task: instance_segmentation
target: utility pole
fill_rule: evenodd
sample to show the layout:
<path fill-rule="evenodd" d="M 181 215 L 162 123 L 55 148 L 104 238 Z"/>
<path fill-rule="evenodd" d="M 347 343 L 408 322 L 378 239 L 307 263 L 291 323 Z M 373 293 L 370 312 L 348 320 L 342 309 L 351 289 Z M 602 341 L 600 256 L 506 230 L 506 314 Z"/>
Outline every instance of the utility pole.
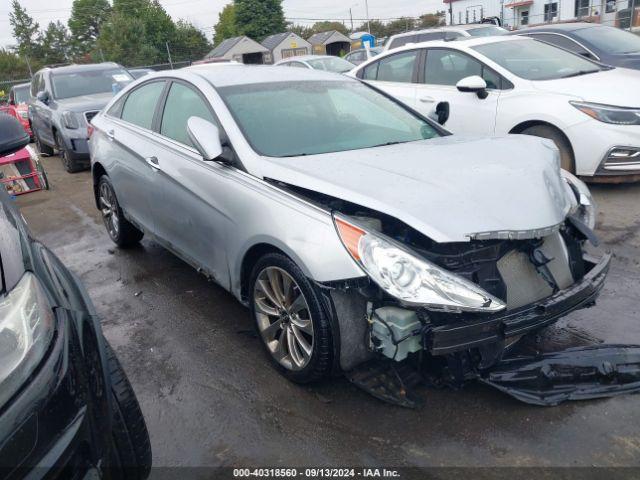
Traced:
<path fill-rule="evenodd" d="M 633 31 L 635 12 L 635 4 L 636 4 L 635 0 L 632 0 L 631 3 L 630 20 L 629 31 Z"/>
<path fill-rule="evenodd" d="M 102 48 L 99 48 L 100 58 L 101 56 L 101 60 L 104 64 L 105 60 L 105 59 Z"/>
<path fill-rule="evenodd" d="M 367 19 L 368 33 L 371 34 L 370 20 L 369 15 L 368 0 L 365 0 L 366 18 Z"/>
<path fill-rule="evenodd" d="M 449 9 L 450 21 L 450 25 L 454 25 L 453 8 L 453 0 L 449 0 Z"/>
<path fill-rule="evenodd" d="M 31 67 L 28 56 L 25 55 L 25 61 L 26 61 L 29 72 L 29 75 L 31 79 L 33 76 L 32 70 Z"/>
<path fill-rule="evenodd" d="M 354 30 L 354 25 L 353 21 L 352 8 L 349 8 L 350 19 L 351 27 L 351 31 L 353 34 Z"/>
<path fill-rule="evenodd" d="M 170 65 L 170 67 L 173 71 L 173 65 L 171 56 L 169 47 L 168 42 L 165 42 L 167 52 L 168 56 L 169 63 Z"/>

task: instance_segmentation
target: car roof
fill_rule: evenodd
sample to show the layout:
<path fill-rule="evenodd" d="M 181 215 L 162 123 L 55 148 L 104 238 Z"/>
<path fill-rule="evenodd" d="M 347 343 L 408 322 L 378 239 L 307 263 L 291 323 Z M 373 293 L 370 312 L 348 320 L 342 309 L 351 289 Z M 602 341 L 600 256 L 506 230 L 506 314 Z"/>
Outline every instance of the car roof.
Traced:
<path fill-rule="evenodd" d="M 525 34 L 529 32 L 540 31 L 558 31 L 569 32 L 578 30 L 586 28 L 596 27 L 600 27 L 604 25 L 585 22 L 574 22 L 570 23 L 560 23 L 551 25 L 547 25 L 535 27 L 531 27 L 515 31 L 514 33 L 518 34 Z"/>
<path fill-rule="evenodd" d="M 310 69 L 303 69 L 283 68 L 275 66 L 245 66 L 241 68 L 230 66 L 224 66 L 220 65 L 207 68 L 203 65 L 195 69 L 188 68 L 183 70 L 199 76 L 206 80 L 215 87 L 223 87 L 235 85 L 242 85 L 288 81 L 357 81 L 344 75 Z"/>
<path fill-rule="evenodd" d="M 475 37 L 463 37 L 453 40 L 448 41 L 444 40 L 436 40 L 421 42 L 407 44 L 387 51 L 385 54 L 397 53 L 397 52 L 411 49 L 429 47 L 440 47 L 455 48 L 460 46 L 469 47 L 501 42 L 518 41 L 535 41 L 534 39 L 523 36 L 515 36 L 497 35 L 499 36 Z M 374 58 L 380 59 L 380 56 Z"/>
<path fill-rule="evenodd" d="M 488 24 L 463 24 L 459 25 L 442 26 L 422 29 L 405 32 L 393 35 L 393 36 L 389 38 L 395 38 L 414 35 L 424 33 L 447 31 L 466 31 L 484 27 L 490 27 L 492 26 L 497 27 L 496 25 Z"/>
<path fill-rule="evenodd" d="M 333 56 L 329 55 L 302 55 L 300 56 L 291 57 L 284 59 L 281 60 L 277 63 L 281 63 L 293 61 L 305 61 L 317 59 L 328 58 L 333 58 Z M 335 57 L 338 58 L 340 57 Z"/>
<path fill-rule="evenodd" d="M 85 64 L 74 64 L 66 66 L 56 67 L 48 67 L 44 70 L 46 70 L 53 74 L 72 73 L 87 71 L 93 71 L 102 70 L 108 68 L 122 68 L 121 65 L 114 62 L 103 62 L 105 63 Z"/>

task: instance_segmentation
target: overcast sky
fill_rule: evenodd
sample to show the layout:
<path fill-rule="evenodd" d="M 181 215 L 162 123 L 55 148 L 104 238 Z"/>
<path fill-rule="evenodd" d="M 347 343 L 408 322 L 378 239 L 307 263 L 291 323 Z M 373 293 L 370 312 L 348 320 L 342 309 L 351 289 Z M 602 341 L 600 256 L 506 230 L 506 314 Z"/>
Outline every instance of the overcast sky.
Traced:
<path fill-rule="evenodd" d="M 285 17 L 299 24 L 313 24 L 311 20 L 305 21 L 296 19 L 336 18 L 349 19 L 349 7 L 352 7 L 354 19 L 365 19 L 365 0 L 284 0 Z M 230 0 L 160 0 L 161 4 L 175 20 L 186 19 L 205 31 L 210 38 L 219 13 Z M 444 8 L 442 0 L 369 0 L 369 13 L 371 18 L 390 18 L 402 16 L 417 16 Z M 20 0 L 20 2 L 35 19 L 44 27 L 51 21 L 61 20 L 66 23 L 70 12 L 73 0 Z M 10 0 L 0 0 L 0 46 L 7 46 L 14 43 L 8 18 L 10 7 Z"/>

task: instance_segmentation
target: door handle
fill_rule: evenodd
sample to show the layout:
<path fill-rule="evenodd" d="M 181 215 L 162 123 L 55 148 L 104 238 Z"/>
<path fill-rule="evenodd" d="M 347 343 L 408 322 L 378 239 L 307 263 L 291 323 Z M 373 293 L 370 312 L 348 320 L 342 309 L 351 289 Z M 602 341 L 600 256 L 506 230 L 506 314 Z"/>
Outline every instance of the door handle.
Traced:
<path fill-rule="evenodd" d="M 160 169 L 159 160 L 154 156 L 150 156 L 152 157 L 147 157 L 145 160 L 148 165 L 155 171 L 161 170 Z"/>
<path fill-rule="evenodd" d="M 435 101 L 435 99 L 433 97 L 425 96 L 419 99 L 420 102 L 425 103 L 434 103 Z"/>
<path fill-rule="evenodd" d="M 110 140 L 114 140 L 115 138 L 115 133 L 113 129 L 106 131 L 107 136 Z"/>

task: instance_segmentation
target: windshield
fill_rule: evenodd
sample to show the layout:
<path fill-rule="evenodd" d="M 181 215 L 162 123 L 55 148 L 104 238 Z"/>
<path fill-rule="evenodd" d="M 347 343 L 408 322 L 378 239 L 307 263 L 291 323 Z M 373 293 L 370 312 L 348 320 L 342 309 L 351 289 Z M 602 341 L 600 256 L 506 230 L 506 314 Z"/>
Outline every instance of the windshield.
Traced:
<path fill-rule="evenodd" d="M 398 104 L 365 85 L 354 81 L 301 81 L 241 85 L 219 88 L 219 92 L 248 141 L 259 154 L 274 157 L 302 156 L 369 148 L 381 145 L 416 141 L 440 136 L 438 131 L 428 123 Z"/>
<path fill-rule="evenodd" d="M 20 87 L 14 87 L 13 91 L 14 93 L 14 100 L 17 106 L 19 104 L 25 103 L 28 101 L 29 97 L 29 87 L 30 86 L 27 85 Z"/>
<path fill-rule="evenodd" d="M 520 40 L 516 41 L 503 41 L 477 46 L 472 48 L 517 76 L 529 80 L 548 80 L 565 78 L 597 72 L 604 68 L 580 56 L 554 46 L 535 40 Z"/>
<path fill-rule="evenodd" d="M 313 69 L 326 71 L 338 73 L 344 73 L 349 71 L 353 69 L 355 65 L 341 58 L 335 57 L 323 57 L 323 58 L 307 60 L 307 62 Z"/>
<path fill-rule="evenodd" d="M 53 94 L 54 98 L 62 99 L 86 95 L 90 95 L 109 92 L 116 93 L 125 85 L 133 80 L 131 76 L 126 70 L 119 68 L 111 68 L 113 69 L 79 71 L 72 73 L 52 73 Z"/>
<path fill-rule="evenodd" d="M 581 29 L 574 32 L 575 36 L 610 54 L 617 54 L 640 53 L 640 37 L 632 33 L 608 26 L 601 26 Z"/>
<path fill-rule="evenodd" d="M 468 34 L 474 37 L 482 37 L 499 35 L 503 35 L 509 32 L 505 29 L 500 27 L 494 26 L 484 26 L 486 27 L 481 27 L 468 30 L 467 31 Z"/>

